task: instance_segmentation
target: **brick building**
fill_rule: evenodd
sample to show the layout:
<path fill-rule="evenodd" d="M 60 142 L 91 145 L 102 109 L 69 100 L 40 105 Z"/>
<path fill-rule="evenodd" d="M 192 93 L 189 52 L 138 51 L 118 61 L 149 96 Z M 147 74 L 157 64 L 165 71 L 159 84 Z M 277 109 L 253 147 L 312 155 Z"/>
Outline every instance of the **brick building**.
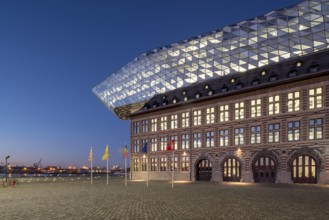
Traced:
<path fill-rule="evenodd" d="M 261 182 L 296 183 L 329 183 L 329 61 L 329 0 L 306 0 L 294 6 L 270 12 L 262 16 L 235 24 L 142 54 L 95 87 L 93 91 L 100 100 L 120 118 L 131 120 L 130 158 L 132 179 L 170 180 L 173 169 L 175 172 L 175 180 L 191 180 Z M 174 158 L 166 149 L 169 143 L 174 145 Z M 143 147 L 148 149 L 146 154 L 142 152 Z"/>

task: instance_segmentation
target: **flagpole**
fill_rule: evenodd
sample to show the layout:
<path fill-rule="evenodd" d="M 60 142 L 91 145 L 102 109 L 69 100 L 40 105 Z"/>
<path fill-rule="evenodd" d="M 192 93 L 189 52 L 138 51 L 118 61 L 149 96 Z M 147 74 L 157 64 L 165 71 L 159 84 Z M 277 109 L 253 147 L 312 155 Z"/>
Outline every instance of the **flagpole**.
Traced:
<path fill-rule="evenodd" d="M 108 184 L 108 157 L 107 159 L 107 186 Z"/>
<path fill-rule="evenodd" d="M 93 182 L 93 174 L 92 176 L 93 171 L 92 164 L 92 159 L 91 161 L 91 185 Z"/>
<path fill-rule="evenodd" d="M 127 165 L 126 162 L 127 164 L 126 160 L 127 160 L 125 156 L 125 186 L 127 186 Z"/>
<path fill-rule="evenodd" d="M 173 150 L 172 163 L 173 161 L 172 174 L 172 188 L 174 188 L 174 166 L 175 168 L 174 159 L 174 149 L 171 150 Z"/>
<path fill-rule="evenodd" d="M 149 163 L 148 152 L 147 155 L 147 168 L 146 166 L 147 170 L 147 188 L 149 184 L 149 178 L 148 167 Z"/>

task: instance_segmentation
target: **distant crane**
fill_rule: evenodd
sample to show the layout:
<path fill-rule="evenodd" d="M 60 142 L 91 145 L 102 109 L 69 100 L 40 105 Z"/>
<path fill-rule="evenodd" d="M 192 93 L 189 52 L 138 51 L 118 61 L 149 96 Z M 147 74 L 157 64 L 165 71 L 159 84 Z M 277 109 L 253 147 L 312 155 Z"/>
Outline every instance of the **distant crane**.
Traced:
<path fill-rule="evenodd" d="M 34 163 L 34 167 L 38 169 L 39 171 L 41 169 L 41 165 L 42 157 L 38 162 Z"/>

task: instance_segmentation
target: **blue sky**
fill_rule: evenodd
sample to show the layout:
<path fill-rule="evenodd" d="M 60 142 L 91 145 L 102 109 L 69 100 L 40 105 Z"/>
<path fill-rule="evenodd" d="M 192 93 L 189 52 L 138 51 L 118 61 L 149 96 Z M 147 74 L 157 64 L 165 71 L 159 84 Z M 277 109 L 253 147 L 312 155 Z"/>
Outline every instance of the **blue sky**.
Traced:
<path fill-rule="evenodd" d="M 121 121 L 101 103 L 92 93 L 92 88 L 111 74 L 142 53 L 169 44 L 212 30 L 264 14 L 272 10 L 291 6 L 302 1 L 298 0 L 248 0 L 225 1 L 211 0 L 129 0 L 112 1 L 96 0 L 0 0 L 0 162 L 4 162 L 7 155 L 12 157 L 8 160 L 14 165 L 30 165 L 42 158 L 42 165 L 79 166 L 88 165 L 89 147 L 93 146 L 96 166 L 106 166 L 101 157 L 108 143 L 110 154 L 110 165 L 118 164 L 123 166 L 123 159 L 120 150 L 125 143 L 129 144 L 129 121 Z"/>

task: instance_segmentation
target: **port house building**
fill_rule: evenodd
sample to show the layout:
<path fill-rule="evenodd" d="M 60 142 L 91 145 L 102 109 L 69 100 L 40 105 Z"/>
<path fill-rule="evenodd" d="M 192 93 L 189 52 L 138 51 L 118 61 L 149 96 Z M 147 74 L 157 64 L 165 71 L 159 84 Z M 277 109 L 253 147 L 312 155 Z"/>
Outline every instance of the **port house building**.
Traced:
<path fill-rule="evenodd" d="M 120 118 L 131 121 L 131 138 L 130 151 L 131 175 L 133 179 L 171 180 L 171 170 L 175 171 L 175 180 L 198 181 L 202 180 L 219 182 L 224 181 L 329 184 L 329 0 L 307 0 L 291 7 L 272 11 L 267 14 L 197 36 L 142 54 L 110 76 L 93 89 L 94 94 L 111 110 Z M 174 155 L 166 150 L 168 143 L 174 143 Z"/>

